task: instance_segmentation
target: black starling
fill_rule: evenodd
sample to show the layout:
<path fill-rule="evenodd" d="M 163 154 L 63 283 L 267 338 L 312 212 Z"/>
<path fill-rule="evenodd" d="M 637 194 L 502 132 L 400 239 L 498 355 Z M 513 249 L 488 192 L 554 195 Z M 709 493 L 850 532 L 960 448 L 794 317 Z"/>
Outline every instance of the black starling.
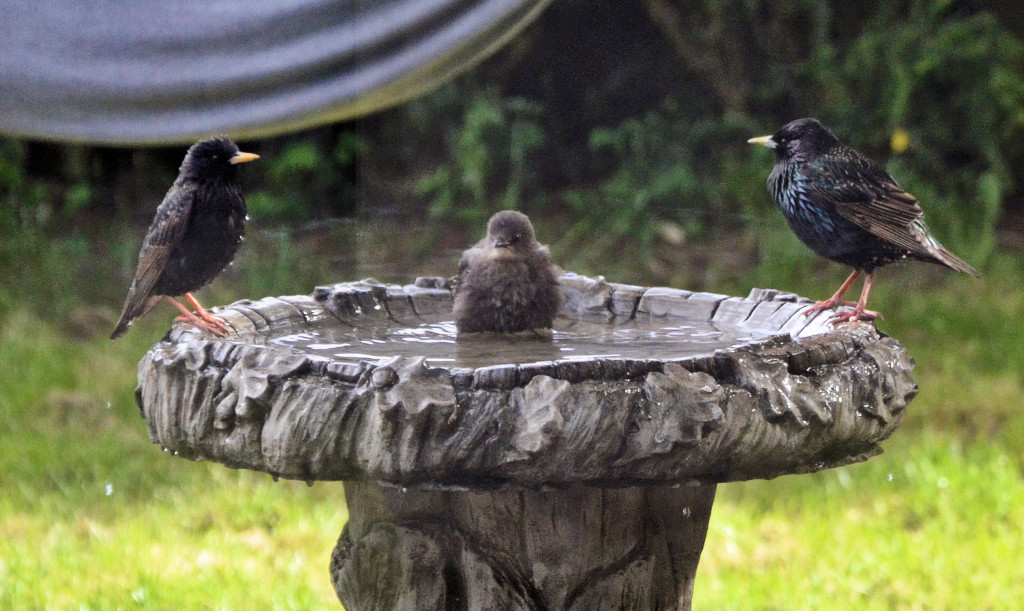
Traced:
<path fill-rule="evenodd" d="M 930 234 L 923 220 L 923 211 L 913 196 L 905 192 L 878 164 L 843 144 L 817 120 L 806 118 L 789 122 L 774 135 L 752 138 L 747 142 L 775 149 L 776 162 L 767 182 L 771 197 L 781 209 L 790 227 L 804 243 L 820 256 L 853 267 L 854 271 L 830 299 L 818 302 L 805 311 L 806 315 L 841 305 L 853 306 L 853 311 L 834 314 L 833 324 L 854 319 L 872 319 L 880 315 L 865 308 L 876 268 L 901 259 L 914 259 L 940 265 L 976 276 L 977 271 L 945 248 Z M 843 295 L 862 273 L 866 275 L 860 299 L 855 303 L 842 300 Z"/>
<path fill-rule="evenodd" d="M 203 308 L 191 293 L 209 283 L 232 261 L 244 234 L 246 207 L 238 178 L 237 165 L 257 159 L 258 155 L 241 152 L 226 136 L 198 142 L 189 149 L 180 167 L 178 176 L 158 208 L 140 249 L 138 265 L 122 313 L 111 338 L 115 339 L 125 333 L 133 320 L 147 313 L 163 299 L 177 307 L 190 322 L 219 336 L 227 334 L 227 326 Z M 196 310 L 193 314 L 174 297 L 183 294 Z"/>
<path fill-rule="evenodd" d="M 488 224 L 488 236 L 464 253 L 461 260 L 454 304 L 455 323 L 459 333 L 485 332 L 508 333 L 551 328 L 553 319 L 561 307 L 561 292 L 549 250 L 536 241 L 534 230 L 527 216 L 517 211 L 501 211 L 492 216 Z"/>

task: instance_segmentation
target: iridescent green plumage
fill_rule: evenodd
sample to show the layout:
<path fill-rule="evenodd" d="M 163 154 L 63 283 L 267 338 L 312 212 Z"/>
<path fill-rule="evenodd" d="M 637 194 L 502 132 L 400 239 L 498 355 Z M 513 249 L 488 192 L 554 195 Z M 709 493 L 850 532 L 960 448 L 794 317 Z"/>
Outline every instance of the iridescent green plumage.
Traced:
<path fill-rule="evenodd" d="M 855 305 L 854 313 L 837 314 L 837 321 L 853 318 L 874 318 L 878 313 L 867 311 L 865 307 L 875 269 L 897 260 L 912 259 L 933 263 L 977 276 L 976 270 L 941 245 L 929 232 L 923 221 L 923 211 L 913 196 L 905 192 L 878 164 L 843 144 L 815 119 L 799 119 L 786 125 L 774 135 L 750 139 L 751 143 L 764 145 L 776 151 L 776 163 L 768 179 L 768 191 L 782 211 L 790 227 L 805 244 L 822 257 L 856 268 L 855 272 L 831 299 L 817 303 L 808 313 L 843 305 Z M 868 274 L 860 301 L 856 303 L 842 301 L 842 294 L 862 272 Z"/>

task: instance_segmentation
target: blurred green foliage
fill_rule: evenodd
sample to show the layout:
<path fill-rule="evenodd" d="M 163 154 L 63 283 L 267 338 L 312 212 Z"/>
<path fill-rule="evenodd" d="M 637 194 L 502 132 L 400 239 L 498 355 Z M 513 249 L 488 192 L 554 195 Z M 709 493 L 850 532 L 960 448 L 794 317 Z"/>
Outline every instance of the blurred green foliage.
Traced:
<path fill-rule="evenodd" d="M 0 235 L 6 237 L 15 235 L 20 230 L 36 228 L 45 220 L 46 213 L 45 204 L 49 195 L 49 187 L 41 182 L 32 181 L 26 174 L 24 166 L 25 160 L 25 144 L 13 138 L 0 138 Z"/>
<path fill-rule="evenodd" d="M 691 88 L 668 96 L 658 107 L 610 126 L 593 126 L 589 133 L 589 165 L 593 179 L 583 184 L 554 184 L 542 192 L 521 187 L 537 181 L 515 163 L 521 153 L 541 158 L 559 156 L 558 140 L 536 129 L 558 130 L 544 94 L 527 103 L 522 97 L 497 97 L 492 90 L 464 105 L 463 118 L 450 126 L 444 161 L 420 184 L 424 191 L 435 194 L 434 211 L 477 222 L 498 207 L 517 207 L 533 213 L 560 212 L 569 227 L 552 247 L 571 258 L 613 256 L 627 246 L 642 258 L 655 259 L 659 249 L 677 247 L 691 237 L 737 230 L 757 231 L 771 211 L 763 184 L 773 158 L 744 144 L 748 137 L 772 132 L 795 117 L 816 116 L 834 129 L 840 138 L 886 165 L 895 178 L 921 199 L 931 227 L 951 248 L 981 266 L 995 248 L 995 227 L 1007 196 L 1023 178 L 1012 174 L 1021 154 L 1015 146 L 1024 125 L 1024 84 L 1021 43 L 999 25 L 992 13 L 964 11 L 957 2 L 930 0 L 879 3 L 869 18 L 835 13 L 825 3 L 710 0 L 690 3 L 649 0 L 645 3 Z M 523 132 L 523 117 L 502 110 L 513 103 L 545 118 L 543 124 L 529 123 L 529 148 L 509 146 L 514 134 Z M 891 147 L 894 134 L 907 141 Z"/>
<path fill-rule="evenodd" d="M 251 217 L 267 220 L 292 221 L 308 218 L 315 210 L 326 210 L 335 214 L 351 212 L 357 204 L 354 169 L 366 143 L 349 130 L 338 133 L 314 133 L 270 143 L 260 160 L 263 167 L 256 166 L 254 179 L 246 197 Z"/>
<path fill-rule="evenodd" d="M 1003 200 L 1012 184 L 1010 146 L 1024 128 L 1024 79 L 1020 70 L 1023 57 L 1021 43 L 999 26 L 992 14 L 981 13 L 964 17 L 950 15 L 951 1 L 917 0 L 901 11 L 900 3 L 883 4 L 846 51 L 834 77 L 833 97 L 827 98 L 836 120 L 858 145 L 881 152 L 888 148 L 893 130 L 902 129 L 910 134 L 910 146 L 904 154 L 889 153 L 891 172 L 924 203 L 929 223 L 955 250 L 981 263 L 994 251 L 994 230 Z M 820 65 L 821 72 L 828 74 L 827 65 Z"/>
<path fill-rule="evenodd" d="M 544 134 L 536 119 L 541 110 L 539 105 L 519 97 L 503 98 L 491 87 L 478 92 L 469 99 L 460 124 L 447 135 L 452 158 L 418 183 L 418 192 L 431 198 L 430 213 L 435 216 L 452 217 L 478 226 L 486 222 L 490 215 L 499 210 L 518 207 L 524 202 L 537 203 L 541 198 L 531 154 L 544 144 Z"/>
<path fill-rule="evenodd" d="M 634 0 L 595 7 L 585 0 L 557 2 L 505 50 L 469 74 L 411 103 L 352 122 L 243 145 L 263 156 L 244 170 L 243 182 L 254 223 L 300 223 L 332 216 L 430 215 L 457 230 L 441 237 L 446 248 L 466 247 L 496 209 L 522 208 L 544 229 L 539 234 L 566 268 L 597 270 L 622 281 L 707 287 L 756 266 L 785 271 L 815 259 L 790 233 L 770 203 L 763 183 L 773 162 L 770 153 L 744 143 L 799 116 L 818 116 L 843 140 L 886 165 L 895 178 L 922 201 L 931 228 L 944 243 L 976 266 L 984 267 L 997 245 L 996 229 L 1013 197 L 1024 195 L 1024 87 L 1022 42 L 1003 25 L 1022 26 L 1007 17 L 962 0 L 915 0 L 855 5 L 799 0 Z M 130 274 L 139 238 L 179 165 L 184 146 L 135 151 L 1 139 L 0 154 L 0 270 L 28 292 L 52 300 L 54 291 L 40 280 L 47 265 L 73 265 L 87 254 L 111 253 L 121 277 Z M 110 218 L 137 226 L 133 233 L 110 228 Z M 726 249 L 730 257 L 708 256 L 707 248 Z M 414 238 L 425 243 L 435 238 L 421 233 Z"/>

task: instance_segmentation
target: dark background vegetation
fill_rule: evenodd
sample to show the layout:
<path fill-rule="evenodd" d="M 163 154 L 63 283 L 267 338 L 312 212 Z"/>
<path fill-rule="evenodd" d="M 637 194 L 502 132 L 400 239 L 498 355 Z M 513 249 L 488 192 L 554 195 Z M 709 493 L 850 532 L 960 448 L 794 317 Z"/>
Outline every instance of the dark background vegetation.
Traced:
<path fill-rule="evenodd" d="M 1020 8 L 1014 2 L 916 1 L 869 3 L 635 0 L 595 5 L 583 0 L 560 0 L 512 44 L 473 72 L 416 101 L 356 121 L 242 145 L 265 156 L 244 171 L 254 231 L 276 227 L 291 232 L 315 219 L 431 216 L 444 221 L 442 248 L 468 245 L 492 211 L 516 206 L 552 228 L 544 234 L 566 268 L 601 272 L 621 280 L 704 288 L 720 277 L 735 278 L 769 259 L 783 225 L 768 201 L 763 184 L 771 156 L 744 143 L 749 136 L 770 133 L 790 119 L 813 115 L 832 127 L 842 139 L 880 161 L 924 203 L 931 228 L 951 248 L 982 268 L 999 242 L 1017 245 L 1024 189 L 1024 87 Z M 70 263 L 93 254 L 112 261 L 116 275 L 129 274 L 139 235 L 177 170 L 184 146 L 136 150 L 3 139 L 0 143 L 0 267 L 15 285 L 26 286 L 55 255 Z M 96 295 L 87 300 L 114 308 L 118 299 Z M 38 286 L 40 302 L 52 305 L 53 292 Z M 894 134 L 910 137 L 907 146 L 893 146 Z M 439 243 L 424 239 L 424 249 Z"/>
<path fill-rule="evenodd" d="M 616 281 L 744 294 L 753 286 L 772 286 L 823 299 L 849 271 L 817 258 L 798 242 L 769 201 L 764 183 L 774 159 L 768 151 L 745 143 L 798 117 L 816 116 L 847 142 L 880 162 L 922 202 L 931 231 L 984 274 L 980 281 L 921 263 L 882 270 L 871 303 L 887 316 L 878 326 L 899 339 L 916 359 L 921 393 L 883 455 L 863 465 L 812 475 L 721 487 L 697 584 L 696 608 L 1014 608 L 1023 595 L 1024 493 L 1024 137 L 1024 14 L 1018 1 L 905 0 L 893 2 L 822 2 L 815 0 L 557 0 L 521 36 L 478 68 L 420 99 L 352 122 L 240 145 L 264 157 L 242 169 L 252 222 L 235 264 L 198 296 L 209 304 L 308 291 L 315 285 L 366 277 L 405 282 L 414 275 L 451 275 L 461 251 L 480 237 L 489 214 L 512 206 L 528 213 L 563 268 Z M 145 226 L 176 173 L 186 147 L 126 149 L 0 139 L 0 567 L 0 608 L 122 608 L 131 599 L 141 608 L 315 608 L 334 602 L 326 576 L 327 556 L 343 520 L 339 488 L 306 487 L 167 458 L 150 446 L 133 401 L 134 365 L 175 314 L 158 308 L 116 343 L 107 340 L 131 277 Z M 306 553 L 313 568 L 288 560 Z M 170 578 L 160 571 L 176 557 Z"/>

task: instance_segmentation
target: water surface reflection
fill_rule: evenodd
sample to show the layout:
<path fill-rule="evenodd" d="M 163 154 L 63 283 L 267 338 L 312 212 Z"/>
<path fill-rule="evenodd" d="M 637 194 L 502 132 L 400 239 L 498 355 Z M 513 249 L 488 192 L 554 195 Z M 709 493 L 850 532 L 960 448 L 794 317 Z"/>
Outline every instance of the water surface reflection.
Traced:
<path fill-rule="evenodd" d="M 770 337 L 772 333 L 734 326 L 717 326 L 709 322 L 681 323 L 679 319 L 639 318 L 627 323 L 615 324 L 598 320 L 580 320 L 560 317 L 550 336 L 529 333 L 510 336 L 474 334 L 457 338 L 453 320 L 444 318 L 407 325 L 392 321 L 366 320 L 359 327 L 340 322 L 307 332 L 270 338 L 270 343 L 288 347 L 299 352 L 352 362 L 381 360 L 395 356 L 426 357 L 431 366 L 454 368 L 474 368 L 505 364 L 602 359 L 646 359 L 675 360 L 708 354 Z"/>

